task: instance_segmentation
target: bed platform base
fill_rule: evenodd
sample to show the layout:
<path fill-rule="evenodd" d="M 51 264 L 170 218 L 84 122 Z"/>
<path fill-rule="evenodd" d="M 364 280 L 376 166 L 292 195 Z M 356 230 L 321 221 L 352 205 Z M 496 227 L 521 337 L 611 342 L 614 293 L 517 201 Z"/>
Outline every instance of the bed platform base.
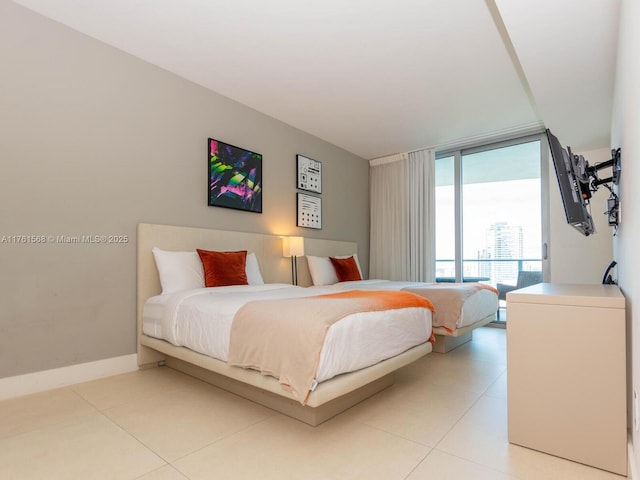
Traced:
<path fill-rule="evenodd" d="M 472 340 L 472 334 L 474 333 L 470 331 L 465 334 L 456 336 L 446 335 L 436 335 L 436 341 L 433 347 L 433 351 L 439 353 L 446 353 Z"/>
<path fill-rule="evenodd" d="M 448 332 L 441 327 L 434 328 L 436 341 L 433 347 L 433 351 L 437 353 L 446 353 L 472 340 L 473 330 L 477 328 L 485 325 L 495 320 L 496 315 L 492 314 L 470 325 L 458 329 L 452 333 Z"/>
<path fill-rule="evenodd" d="M 394 383 L 394 373 L 388 374 L 373 382 L 363 386 L 349 394 L 337 398 L 317 407 L 304 406 L 296 401 L 262 389 L 232 379 L 181 360 L 168 358 L 166 366 L 190 375 L 239 396 L 301 421 L 311 426 L 316 426 L 335 416 L 354 405 L 390 386 Z"/>
<path fill-rule="evenodd" d="M 276 379 L 252 370 L 229 366 L 224 362 L 181 347 L 173 346 L 167 342 L 142 335 L 141 341 L 147 359 L 154 358 L 156 362 L 165 362 L 166 366 L 180 371 L 230 392 L 313 426 L 318 425 L 393 384 L 395 371 L 431 352 L 433 346 L 429 343 L 421 344 L 401 354 L 364 369 L 340 375 L 320 384 L 310 395 L 307 404 L 303 405 L 294 399 L 292 395 L 281 387 Z"/>

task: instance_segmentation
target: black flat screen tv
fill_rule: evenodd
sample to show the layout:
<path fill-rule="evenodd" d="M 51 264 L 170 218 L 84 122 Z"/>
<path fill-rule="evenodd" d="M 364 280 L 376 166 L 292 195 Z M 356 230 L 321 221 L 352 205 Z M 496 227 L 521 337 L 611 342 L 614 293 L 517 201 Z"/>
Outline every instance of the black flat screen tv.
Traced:
<path fill-rule="evenodd" d="M 578 158 L 584 162 L 583 158 L 574 156 L 569 147 L 565 150 L 555 136 L 547 128 L 546 132 L 560 190 L 566 216 L 567 222 L 585 236 L 595 233 L 595 229 L 592 217 L 589 211 L 589 200 L 591 196 L 588 178 L 584 178 L 584 173 L 580 171 L 583 167 L 577 162 Z"/>

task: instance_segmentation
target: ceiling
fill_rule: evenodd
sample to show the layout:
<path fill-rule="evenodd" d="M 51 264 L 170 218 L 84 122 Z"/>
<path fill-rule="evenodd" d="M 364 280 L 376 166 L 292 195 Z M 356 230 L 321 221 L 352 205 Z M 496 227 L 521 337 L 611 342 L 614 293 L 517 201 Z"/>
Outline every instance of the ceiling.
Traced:
<path fill-rule="evenodd" d="M 459 144 L 548 126 L 564 142 L 576 150 L 609 147 L 619 6 L 621 0 L 269 0 L 14 0 L 23 6 L 367 159 L 430 147 Z"/>

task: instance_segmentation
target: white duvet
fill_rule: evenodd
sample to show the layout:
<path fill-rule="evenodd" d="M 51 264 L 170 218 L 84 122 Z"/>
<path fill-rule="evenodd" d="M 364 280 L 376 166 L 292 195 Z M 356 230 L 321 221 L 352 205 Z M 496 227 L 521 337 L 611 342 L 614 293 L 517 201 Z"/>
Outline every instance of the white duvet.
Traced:
<path fill-rule="evenodd" d="M 472 295 L 465 300 L 461 313 L 456 323 L 457 329 L 471 325 L 488 316 L 495 314 L 498 308 L 498 299 L 495 293 L 486 289 L 482 289 Z M 327 286 L 314 288 L 341 290 L 374 290 L 378 289 L 395 290 L 402 290 L 406 288 L 418 289 L 422 286 L 428 286 L 433 284 L 419 282 L 399 281 L 395 281 L 375 279 L 366 280 L 342 282 Z M 442 284 L 437 284 L 441 288 L 447 288 Z M 424 295 L 428 298 L 428 294 Z"/>
<path fill-rule="evenodd" d="M 152 297 L 145 303 L 143 311 L 143 333 L 224 361 L 228 358 L 230 332 L 234 315 L 245 303 L 254 300 L 275 299 L 310 296 L 336 292 L 331 288 L 317 288 L 309 289 L 283 284 L 266 284 L 268 285 L 234 286 L 197 289 Z M 316 381 L 321 382 L 339 374 L 364 368 L 401 353 L 428 340 L 432 333 L 431 312 L 421 308 L 408 308 L 399 310 L 361 313 L 349 315 L 329 328 L 321 354 Z"/>

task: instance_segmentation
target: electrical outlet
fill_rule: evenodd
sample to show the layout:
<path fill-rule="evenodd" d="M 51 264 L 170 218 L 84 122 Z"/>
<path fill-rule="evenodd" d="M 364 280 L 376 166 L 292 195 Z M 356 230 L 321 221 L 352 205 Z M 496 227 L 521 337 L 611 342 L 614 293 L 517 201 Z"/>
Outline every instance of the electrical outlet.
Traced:
<path fill-rule="evenodd" d="M 633 395 L 633 425 L 634 431 L 638 431 L 639 427 L 638 412 L 638 394 L 636 390 L 634 388 Z"/>

